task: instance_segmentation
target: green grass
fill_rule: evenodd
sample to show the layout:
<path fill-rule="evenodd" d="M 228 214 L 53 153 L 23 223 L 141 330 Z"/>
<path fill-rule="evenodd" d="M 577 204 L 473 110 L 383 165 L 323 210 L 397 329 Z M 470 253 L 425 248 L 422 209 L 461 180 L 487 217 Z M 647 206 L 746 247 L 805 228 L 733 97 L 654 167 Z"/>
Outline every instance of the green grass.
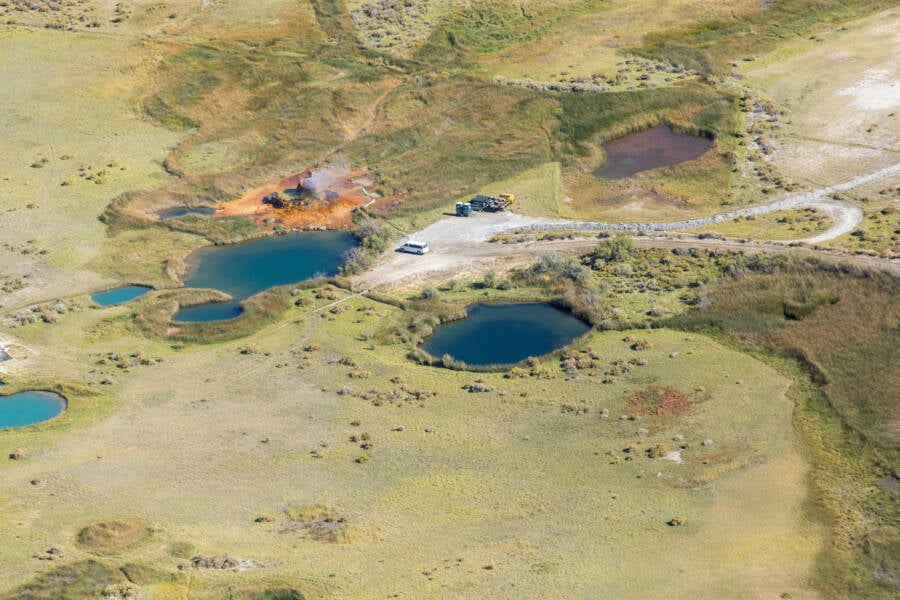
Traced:
<path fill-rule="evenodd" d="M 475 79 L 434 77 L 406 85 L 394 92 L 383 106 L 372 132 L 345 147 L 347 154 L 372 168 L 379 174 L 378 189 L 389 195 L 402 194 L 401 213 L 433 207 L 474 191 L 490 182 L 504 179 L 552 160 L 551 147 L 542 124 L 551 122 L 552 100 L 522 89 L 502 88 Z"/>
<path fill-rule="evenodd" d="M 789 240 L 810 237 L 826 230 L 831 226 L 832 222 L 827 216 L 813 209 L 801 209 L 803 210 L 776 211 L 762 215 L 754 215 L 697 229 L 698 232 L 712 232 L 734 238 L 745 238 L 757 240 Z"/>
<path fill-rule="evenodd" d="M 758 55 L 773 49 L 783 42 L 812 32 L 821 27 L 830 27 L 892 6 L 892 2 L 863 0 L 838 1 L 834 0 L 786 0 L 773 3 L 771 7 L 746 17 L 723 20 L 707 21 L 681 31 L 663 31 L 646 35 L 643 46 L 633 49 L 636 53 L 664 60 L 706 73 L 720 74 L 728 70 L 728 62 Z"/>
<path fill-rule="evenodd" d="M 563 189 L 561 168 L 559 162 L 550 162 L 520 173 L 508 179 L 494 182 L 479 189 L 478 193 L 494 195 L 508 193 L 514 194 L 516 200 L 511 210 L 531 216 L 538 216 L 551 217 L 559 216 L 559 203 L 563 198 Z M 461 197 L 461 201 L 468 201 L 469 197 Z"/>
<path fill-rule="evenodd" d="M 157 95 L 146 100 L 143 105 L 143 109 L 146 115 L 164 127 L 176 132 L 182 132 L 197 128 L 200 123 L 180 113 L 162 98 Z"/>
<path fill-rule="evenodd" d="M 212 218 L 207 216 L 191 215 L 186 215 L 165 220 L 165 226 L 173 230 L 198 235 L 216 244 L 231 244 L 261 236 L 261 230 L 250 216 L 229 216 Z"/>
<path fill-rule="evenodd" d="M 122 282 L 147 284 L 159 288 L 166 288 L 179 285 L 176 279 L 183 270 L 183 258 L 195 250 L 206 245 L 206 241 L 198 236 L 175 232 L 156 227 L 126 231 L 108 239 L 101 253 L 89 264 L 93 270 Z"/>
<path fill-rule="evenodd" d="M 801 269 L 768 276 L 754 274 L 710 289 L 711 307 L 675 319 L 673 325 L 697 331 L 718 330 L 744 345 L 794 359 L 808 374 L 794 378 L 801 383 L 809 376 L 813 381 L 798 396 L 798 424 L 813 454 L 816 474 L 813 480 L 816 506 L 823 511 L 833 531 L 832 543 L 820 562 L 819 582 L 829 594 L 838 597 L 892 598 L 898 589 L 890 582 L 900 568 L 895 559 L 900 536 L 888 523 L 896 522 L 899 511 L 888 490 L 874 485 L 876 479 L 889 474 L 899 458 L 898 413 L 893 391 L 900 385 L 900 374 L 894 366 L 896 349 L 900 343 L 896 324 L 900 315 L 896 306 L 897 282 L 885 276 L 854 277 Z"/>
<path fill-rule="evenodd" d="M 304 596 L 295 590 L 289 589 L 277 589 L 273 590 L 268 590 L 256 597 L 256 600 L 304 600 Z"/>
<path fill-rule="evenodd" d="M 39 576 L 32 582 L 18 588 L 13 594 L 6 597 L 11 600 L 79 600 L 92 597 L 99 597 L 107 586 L 118 583 L 124 583 L 126 579 L 121 572 L 103 563 L 93 560 L 87 560 L 59 567 Z"/>
<path fill-rule="evenodd" d="M 167 548 L 187 541 L 203 555 L 227 554 L 277 566 L 232 574 L 191 571 L 190 591 L 199 598 L 224 597 L 224 574 L 238 597 L 254 598 L 266 589 L 294 588 L 311 598 L 338 584 L 355 598 L 401 592 L 417 598 L 440 594 L 445 583 L 467 595 L 488 595 L 497 575 L 516 582 L 517 593 L 530 597 L 587 595 L 601 583 L 617 597 L 652 597 L 672 586 L 726 595 L 738 576 L 742 587 L 782 591 L 803 586 L 798 574 L 811 558 L 815 538 L 793 519 L 803 494 L 802 471 L 779 466 L 792 452 L 789 405 L 781 397 L 788 382 L 757 361 L 696 335 L 650 330 L 591 333 L 574 348 L 539 361 L 530 375 L 508 378 L 502 373 L 469 373 L 416 365 L 406 358 L 407 346 L 379 334 L 405 320 L 408 312 L 358 296 L 332 310 L 312 311 L 348 294 L 322 287 L 302 291 L 280 320 L 239 340 L 203 347 L 130 336 L 126 328 L 117 335 L 70 344 L 89 324 L 103 321 L 110 310 L 75 313 L 63 323 L 19 329 L 19 334 L 52 362 L 64 347 L 68 365 L 117 373 L 111 390 L 120 401 L 116 413 L 68 434 L 61 449 L 40 445 L 0 483 L 0 493 L 40 476 L 55 494 L 81 488 L 81 481 L 105 481 L 102 501 L 87 493 L 59 506 L 48 493 L 31 496 L 27 511 L 54 506 L 53 518 L 32 524 L 36 539 L 54 538 L 65 523 L 87 523 L 126 514 L 154 524 L 154 543 L 140 545 L 121 560 L 172 573 L 175 562 Z M 301 530 L 282 533 L 285 522 L 254 523 L 259 514 L 283 515 L 286 506 L 332 506 L 351 523 L 346 538 L 328 544 Z M 629 412 L 628 397 L 652 384 L 683 390 L 693 403 L 685 417 L 639 416 L 637 421 L 618 419 Z M 766 581 L 758 580 L 739 558 L 721 562 L 726 549 L 781 535 L 784 527 L 804 541 L 787 547 L 771 543 L 751 556 L 766 565 Z M 540 290 L 494 290 L 462 285 L 439 293 L 458 308 L 471 301 L 542 297 Z M 136 346 L 164 363 L 125 371 L 95 364 L 98 352 L 132 352 Z M 686 436 L 685 464 L 650 458 L 644 450 L 680 434 Z M 185 593 L 186 581 L 165 579 L 144 584 L 150 592 L 174 596 Z M 748 490 L 761 488 L 758 513 L 729 511 Z M 17 583 L 33 571 L 26 558 L 0 566 Z M 142 473 L 168 481 L 165 493 L 147 494 Z M 464 561 L 433 580 L 418 574 L 459 558 Z M 462 388 L 480 378 L 495 391 L 475 395 Z M 777 475 L 764 487 L 754 478 L 759 469 L 775 469 Z M 26 507 L 10 507 L 8 531 L 25 516 Z M 698 575 L 690 566 L 697 559 L 721 566 Z M 674 532 L 665 523 L 675 515 L 685 515 L 688 524 Z M 647 561 L 666 566 L 649 579 L 641 566 Z M 650 347 L 634 351 L 629 336 L 650 341 Z M 576 378 L 565 373 L 564 360 L 580 364 Z M 368 432 L 371 449 L 349 441 Z M 739 532 L 722 532 L 717 526 L 741 523 Z M 554 575 L 560 568 L 571 574 L 562 584 Z M 673 555 L 661 536 L 684 550 Z M 365 568 L 374 560 L 386 560 L 384 569 Z M 618 369 L 614 382 L 602 383 L 610 369 Z M 118 451 L 124 427 L 129 451 Z M 715 446 L 699 445 L 706 436 L 715 440 Z M 701 486 L 715 481 L 716 494 Z"/>
<path fill-rule="evenodd" d="M 595 1 L 585 2 L 562 1 L 554 2 L 532 2 L 525 5 L 507 0 L 492 1 L 476 0 L 450 7 L 431 34 L 414 55 L 415 60 L 440 68 L 459 67 L 470 69 L 480 55 L 492 54 L 537 40 L 551 33 L 553 29 L 568 19 L 574 19 L 604 3 Z"/>
<path fill-rule="evenodd" d="M 172 318 L 179 308 L 229 299 L 228 295 L 217 290 L 176 289 L 148 295 L 133 304 L 132 315 L 137 331 L 154 339 L 211 344 L 245 337 L 254 333 L 265 326 L 279 321 L 292 302 L 298 300 L 291 295 L 293 290 L 307 290 L 331 284 L 342 284 L 341 278 L 313 279 L 285 286 L 271 288 L 241 302 L 242 313 L 238 317 L 224 321 L 181 323 L 172 322 Z"/>
<path fill-rule="evenodd" d="M 606 93 L 602 94 L 572 93 L 559 95 L 562 112 L 560 119 L 560 135 L 572 145 L 597 137 L 599 142 L 605 141 L 664 122 L 668 123 L 683 133 L 716 138 L 729 134 L 733 131 L 736 108 L 735 99 L 716 91 L 709 87 L 695 83 L 687 83 L 670 88 Z"/>
<path fill-rule="evenodd" d="M 536 39 L 541 35 L 542 23 L 535 23 L 536 14 L 530 14 L 511 3 L 503 2 L 477 2 L 460 10 L 453 16 L 451 24 L 446 26 L 447 35 L 452 36 L 453 42 L 466 50 L 478 53 L 488 53 Z"/>

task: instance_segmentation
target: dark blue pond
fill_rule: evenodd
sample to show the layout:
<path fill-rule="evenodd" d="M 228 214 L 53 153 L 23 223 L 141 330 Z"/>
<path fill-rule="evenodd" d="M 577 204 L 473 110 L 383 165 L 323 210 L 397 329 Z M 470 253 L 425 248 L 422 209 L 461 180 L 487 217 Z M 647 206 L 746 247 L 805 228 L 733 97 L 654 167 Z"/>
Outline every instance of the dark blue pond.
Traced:
<path fill-rule="evenodd" d="M 112 289 L 91 295 L 92 300 L 104 307 L 129 301 L 141 296 L 152 290 L 152 287 L 131 285 Z"/>
<path fill-rule="evenodd" d="M 194 214 L 201 215 L 210 215 L 214 214 L 216 209 L 212 207 L 198 207 L 194 208 L 182 207 L 176 207 L 174 208 L 164 209 L 156 212 L 160 219 L 167 219 L 181 216 Z"/>
<path fill-rule="evenodd" d="M 442 357 L 445 353 L 469 365 L 513 364 L 532 356 L 542 356 L 568 344 L 588 331 L 590 327 L 570 314 L 545 303 L 516 303 L 518 304 L 490 305 L 478 304 L 469 310 L 467 318 L 441 326 L 423 343 L 422 348 L 434 357 Z"/>
<path fill-rule="evenodd" d="M 63 397 L 51 392 L 37 391 L 27 391 L 7 396 L 0 396 L 0 428 L 22 427 L 48 420 L 58 415 L 66 409 L 67 403 Z"/>
<path fill-rule="evenodd" d="M 347 233 L 330 231 L 270 237 L 233 245 L 208 247 L 195 251 L 187 259 L 188 270 L 184 281 L 185 287 L 218 289 L 234 297 L 232 301 L 200 305 L 179 310 L 173 318 L 180 322 L 201 322 L 234 318 L 241 313 L 240 301 L 272 287 L 294 283 L 315 277 L 336 275 L 344 259 L 344 253 L 358 244 L 356 238 Z"/>
<path fill-rule="evenodd" d="M 596 178 L 610 180 L 624 178 L 642 171 L 678 164 L 698 158 L 705 153 L 712 143 L 708 138 L 677 134 L 666 125 L 661 125 L 607 142 L 603 146 L 607 154 L 607 162 L 593 174 Z"/>

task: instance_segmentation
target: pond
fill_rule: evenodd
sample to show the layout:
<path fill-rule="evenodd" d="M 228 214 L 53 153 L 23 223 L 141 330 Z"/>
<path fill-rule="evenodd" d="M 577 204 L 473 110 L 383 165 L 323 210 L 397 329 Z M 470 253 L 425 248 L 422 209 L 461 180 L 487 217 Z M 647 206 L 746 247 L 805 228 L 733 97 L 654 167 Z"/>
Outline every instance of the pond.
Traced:
<path fill-rule="evenodd" d="M 41 391 L 26 391 L 6 396 L 0 396 L 0 429 L 25 426 L 46 421 L 60 414 L 66 409 L 67 405 L 66 399 L 56 393 Z"/>
<path fill-rule="evenodd" d="M 120 287 L 97 293 L 91 295 L 91 299 L 103 307 L 127 302 L 143 295 L 154 289 L 148 286 L 130 285 Z"/>
<path fill-rule="evenodd" d="M 607 154 L 607 162 L 593 174 L 596 178 L 608 180 L 621 179 L 642 171 L 679 164 L 698 158 L 705 153 L 712 144 L 712 140 L 702 137 L 677 134 L 666 125 L 661 125 L 607 142 L 604 146 Z"/>
<path fill-rule="evenodd" d="M 216 209 L 212 207 L 202 207 L 190 208 L 181 206 L 183 207 L 175 207 L 161 210 L 157 212 L 158 217 L 163 220 L 171 218 L 194 214 L 201 215 L 211 215 L 215 213 Z"/>
<path fill-rule="evenodd" d="M 269 288 L 293 283 L 319 276 L 335 276 L 344 260 L 344 253 L 357 245 L 356 237 L 344 232 L 330 231 L 269 237 L 233 245 L 204 247 L 194 252 L 186 260 L 188 270 L 184 280 L 185 288 L 209 288 L 226 292 L 234 298 L 230 301 L 206 304 L 180 309 L 172 319 L 179 322 L 200 322 L 230 319 L 241 314 L 240 302 Z"/>
<path fill-rule="evenodd" d="M 442 357 L 445 353 L 468 365 L 479 366 L 498 364 L 513 364 L 532 356 L 542 356 L 566 345 L 590 330 L 590 326 L 566 312 L 545 303 L 516 303 L 497 305 L 477 304 L 469 310 L 467 318 L 440 326 L 423 344 L 422 348 L 434 357 Z"/>

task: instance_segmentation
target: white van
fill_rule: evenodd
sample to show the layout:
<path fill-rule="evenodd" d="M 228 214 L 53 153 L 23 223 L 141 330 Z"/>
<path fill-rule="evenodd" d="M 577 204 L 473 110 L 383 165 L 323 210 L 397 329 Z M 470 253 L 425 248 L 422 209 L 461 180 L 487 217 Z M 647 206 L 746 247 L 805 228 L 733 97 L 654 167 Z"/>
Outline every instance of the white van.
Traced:
<path fill-rule="evenodd" d="M 401 251 L 421 255 L 430 251 L 428 243 L 423 241 L 416 241 L 410 240 L 403 244 L 400 249 Z"/>

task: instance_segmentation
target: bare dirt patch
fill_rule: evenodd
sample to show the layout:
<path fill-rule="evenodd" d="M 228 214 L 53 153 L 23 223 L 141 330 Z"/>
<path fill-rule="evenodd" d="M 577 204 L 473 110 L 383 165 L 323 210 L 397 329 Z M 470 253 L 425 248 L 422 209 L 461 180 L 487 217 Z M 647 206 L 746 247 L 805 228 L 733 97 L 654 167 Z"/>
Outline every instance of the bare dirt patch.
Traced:
<path fill-rule="evenodd" d="M 772 162 L 789 178 L 828 185 L 862 172 L 874 170 L 897 161 L 900 121 L 895 114 L 900 108 L 900 10 L 895 8 L 809 39 L 792 43 L 753 63 L 748 63 L 745 82 L 773 100 L 786 111 L 786 124 L 777 134 L 779 144 L 771 155 Z"/>
<path fill-rule="evenodd" d="M 372 177 L 363 169 L 352 170 L 327 166 L 317 166 L 276 181 L 269 182 L 245 192 L 239 199 L 224 203 L 212 217 L 231 216 L 251 216 L 263 229 L 270 229 L 277 225 L 292 229 L 346 229 L 352 227 L 352 213 L 355 208 L 386 201 L 369 193 L 367 188 L 372 186 Z M 311 184 L 310 197 L 301 204 L 288 204 L 281 208 L 265 203 L 264 199 L 275 194 L 287 194 L 286 200 L 290 200 L 305 182 L 321 179 L 320 183 Z"/>
<path fill-rule="evenodd" d="M 672 387 L 649 386 L 627 397 L 626 404 L 630 410 L 640 414 L 658 416 L 670 416 L 681 415 L 688 411 L 690 404 L 687 393 Z"/>

